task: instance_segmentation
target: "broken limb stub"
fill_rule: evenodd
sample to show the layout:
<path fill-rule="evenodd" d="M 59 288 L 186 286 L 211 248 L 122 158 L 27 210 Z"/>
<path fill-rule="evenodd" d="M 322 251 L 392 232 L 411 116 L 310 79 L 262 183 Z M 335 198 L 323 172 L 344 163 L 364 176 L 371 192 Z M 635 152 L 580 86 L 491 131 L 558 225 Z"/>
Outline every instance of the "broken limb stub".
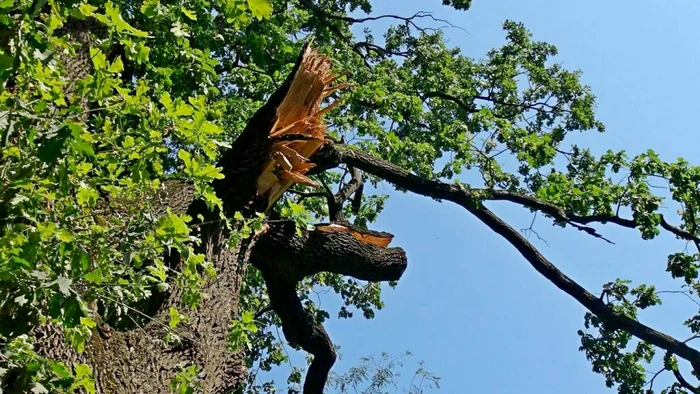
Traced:
<path fill-rule="evenodd" d="M 304 394 L 322 394 L 331 368 L 336 358 L 334 346 L 323 326 L 304 308 L 296 292 L 296 285 L 303 279 L 321 272 L 328 272 L 371 281 L 395 281 L 401 277 L 407 266 L 406 253 L 400 248 L 387 248 L 394 235 L 359 228 L 344 222 L 317 225 L 313 231 L 303 230 L 299 236 L 294 221 L 269 223 L 267 228 L 260 236 L 251 252 L 249 262 L 263 274 L 272 309 L 280 318 L 285 337 L 292 346 L 301 348 L 314 356 L 304 381 Z M 328 137 L 322 116 L 338 104 L 338 99 L 323 109 L 320 104 L 330 95 L 348 85 L 343 83 L 332 86 L 340 77 L 332 75 L 330 60 L 308 45 L 304 49 L 291 78 L 286 81 L 286 91 L 274 110 L 274 117 L 264 145 L 267 150 L 256 181 L 255 206 L 269 210 L 289 187 L 296 183 L 312 186 L 318 186 L 306 175 L 315 165 L 309 160 L 323 145 L 334 143 Z M 359 185 L 339 191 L 338 205 L 356 191 Z M 362 180 L 357 176 L 356 183 Z"/>
<path fill-rule="evenodd" d="M 357 227 L 346 223 L 324 223 L 315 225 L 317 231 L 324 232 L 345 232 L 350 233 L 353 237 L 362 242 L 375 245 L 381 247 L 387 247 L 392 241 L 394 236 L 390 233 L 374 231 Z"/>
<path fill-rule="evenodd" d="M 250 256 L 250 263 L 261 271 L 265 281 L 272 308 L 280 318 L 285 336 L 290 345 L 301 348 L 314 356 L 304 381 L 304 394 L 322 394 L 330 370 L 336 359 L 335 348 L 322 324 L 316 322 L 311 313 L 305 310 L 296 292 L 296 284 L 305 278 L 321 272 L 329 272 L 370 281 L 394 281 L 401 277 L 407 266 L 406 253 L 400 248 L 386 248 L 359 240 L 349 232 L 302 231 L 301 235 L 297 235 L 295 222 L 270 223 L 270 229 L 259 238 Z"/>
<path fill-rule="evenodd" d="M 193 311 L 183 300 L 183 290 L 175 279 L 171 281 L 171 292 L 155 298 L 141 313 L 149 322 L 134 329 L 119 330 L 105 322 L 86 340 L 84 352 L 80 354 L 72 348 L 61 327 L 49 324 L 37 327 L 35 348 L 41 356 L 70 363 L 87 363 L 95 373 L 96 392 L 122 394 L 142 392 L 168 392 L 173 379 L 185 365 L 197 365 L 197 382 L 205 393 L 222 394 L 236 391 L 245 383 L 247 370 L 245 355 L 242 350 L 230 351 L 230 322 L 240 316 L 239 298 L 248 265 L 254 265 L 263 273 L 273 309 L 280 317 L 286 338 L 292 345 L 300 347 L 315 356 L 304 382 L 305 394 L 321 394 L 335 359 L 335 350 L 325 329 L 314 320 L 300 302 L 296 290 L 297 281 L 319 272 L 331 272 L 371 281 L 398 280 L 406 268 L 406 257 L 403 249 L 383 247 L 364 240 L 346 231 L 305 231 L 299 236 L 293 223 L 268 222 L 264 231 L 231 248 L 230 239 L 231 229 L 201 201 L 195 200 L 193 186 L 183 182 L 168 182 L 152 200 L 156 218 L 169 210 L 196 218 L 191 225 L 198 227 L 201 244 L 192 245 L 195 252 L 202 253 L 217 273 L 216 279 L 206 279 L 201 288 L 202 294 L 206 294 Z M 346 85 L 329 86 L 338 79 L 330 73 L 330 61 L 307 45 L 285 82 L 251 118 L 242 133 L 222 155 L 218 163 L 225 178 L 214 181 L 211 185 L 223 203 L 224 215 L 232 218 L 237 211 L 248 217 L 272 206 L 292 183 L 312 183 L 306 174 L 315 165 L 308 160 L 322 145 L 330 143 L 321 117 L 333 106 L 321 108 L 322 99 Z M 171 308 L 187 312 L 188 320 L 175 328 L 168 327 Z M 166 333 L 176 335 L 181 342 L 180 346 L 171 346 L 162 340 Z M 174 266 L 182 262 L 177 254 L 166 257 Z"/>
<path fill-rule="evenodd" d="M 280 105 L 276 109 L 275 117 L 269 136 L 272 143 L 269 158 L 264 164 L 262 172 L 257 181 L 257 193 L 267 199 L 268 210 L 293 183 L 299 183 L 310 186 L 318 185 L 305 175 L 315 165 L 308 160 L 321 146 L 328 142 L 326 128 L 322 120 L 323 115 L 340 102 L 336 100 L 326 108 L 321 108 L 321 102 L 332 93 L 347 86 L 347 84 L 328 86 L 339 78 L 331 73 L 331 63 L 329 58 L 320 54 L 310 46 L 306 46 L 299 66 Z"/>

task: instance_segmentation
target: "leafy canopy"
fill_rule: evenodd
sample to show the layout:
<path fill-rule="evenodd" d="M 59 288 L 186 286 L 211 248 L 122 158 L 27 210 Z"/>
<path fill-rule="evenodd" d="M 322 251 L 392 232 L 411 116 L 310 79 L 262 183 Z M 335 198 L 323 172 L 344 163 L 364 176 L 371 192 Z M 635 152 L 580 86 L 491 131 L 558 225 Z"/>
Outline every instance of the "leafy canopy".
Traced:
<path fill-rule="evenodd" d="M 368 0 L 188 0 L 182 1 L 0 0 L 0 262 L 0 318 L 0 341 L 2 345 L 1 386 L 11 379 L 23 379 L 37 392 L 95 392 L 88 365 L 66 365 L 39 357 L 32 349 L 34 329 L 49 322 L 61 326 L 73 346 L 80 351 L 100 320 L 126 325 L 141 321 L 143 304 L 154 294 L 179 285 L 186 305 L 194 308 L 201 297 L 200 285 L 217 273 L 194 248 L 199 240 L 182 212 L 159 212 L 160 200 L 151 198 L 169 178 L 194 183 L 196 196 L 213 208 L 222 204 L 210 184 L 222 176 L 215 160 L 242 130 L 246 121 L 286 76 L 306 37 L 312 36 L 320 50 L 330 55 L 339 71 L 349 70 L 354 87 L 342 94 L 344 102 L 326 118 L 332 133 L 363 150 L 423 176 L 487 189 L 533 198 L 577 217 L 618 218 L 627 213 L 644 240 L 656 237 L 665 226 L 659 209 L 664 199 L 649 187 L 650 178 L 666 179 L 671 194 L 665 198 L 681 206 L 678 229 L 697 238 L 699 168 L 683 160 L 664 162 L 652 151 L 633 157 L 612 150 L 598 157 L 585 148 L 564 144 L 569 133 L 605 130 L 594 114 L 594 95 L 579 81 L 580 73 L 555 64 L 556 47 L 533 39 L 522 23 L 504 22 L 505 43 L 477 60 L 446 44 L 442 31 L 426 28 L 431 22 L 429 13 L 399 19 L 386 31 L 352 35 L 352 28 L 363 24 L 362 13 L 372 13 Z M 640 393 L 646 388 L 645 365 L 655 359 L 655 347 L 609 327 L 589 313 L 581 332 L 582 348 L 597 372 L 622 393 Z M 269 370 L 287 359 L 274 328 L 280 324 L 275 316 L 257 314 L 267 303 L 261 274 L 249 269 L 242 296 L 243 313 L 231 330 L 232 347 L 246 347 L 251 370 Z M 325 286 L 340 295 L 345 303 L 337 315 L 351 318 L 356 308 L 368 319 L 382 306 L 380 285 L 322 273 L 304 282 L 299 294 L 320 322 L 331 315 L 315 307 L 310 298 L 314 289 Z M 637 318 L 639 310 L 661 304 L 652 284 L 633 287 L 620 279 L 605 286 L 606 301 L 621 314 Z M 278 213 L 303 223 L 311 218 L 324 219 L 328 214 L 323 198 L 288 195 L 277 206 Z M 686 250 L 669 255 L 667 272 L 694 295 L 698 288 L 699 254 Z M 345 212 L 358 225 L 368 225 L 383 210 L 385 195 L 365 195 L 359 212 Z M 89 48 L 66 38 L 75 21 L 94 23 Z M 167 268 L 162 255 L 175 248 L 185 260 L 180 272 Z M 317 177 L 330 185 L 344 181 L 344 172 L 327 172 Z M 220 218 L 224 221 L 251 221 L 237 240 L 259 225 L 261 218 Z M 187 310 L 171 310 L 171 328 L 187 320 Z M 668 352 L 662 361 L 664 370 L 679 372 L 675 356 Z M 690 335 L 700 334 L 697 314 L 685 322 Z M 443 0 L 443 4 L 463 11 L 471 1 Z M 187 387 L 193 371 L 185 371 L 173 388 Z M 251 373 L 250 392 L 262 390 Z M 667 392 L 686 392 L 680 381 Z M 300 374 L 292 374 L 290 384 L 299 383 Z M 65 59 L 83 59 L 77 65 Z"/>

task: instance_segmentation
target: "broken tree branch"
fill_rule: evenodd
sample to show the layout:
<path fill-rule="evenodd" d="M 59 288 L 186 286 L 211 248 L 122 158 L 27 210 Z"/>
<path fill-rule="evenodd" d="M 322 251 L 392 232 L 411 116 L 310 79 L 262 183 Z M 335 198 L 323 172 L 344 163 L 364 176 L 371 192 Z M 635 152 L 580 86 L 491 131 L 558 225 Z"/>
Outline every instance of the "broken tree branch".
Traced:
<path fill-rule="evenodd" d="M 307 43 L 292 71 L 283 84 L 253 116 L 233 146 L 222 155 L 219 164 L 223 169 L 224 179 L 214 182 L 214 187 L 219 197 L 227 203 L 226 207 L 250 206 L 257 211 L 267 211 L 292 184 L 299 183 L 316 186 L 305 174 L 316 165 L 307 160 L 327 141 L 326 129 L 322 119 L 323 115 L 336 105 L 337 101 L 322 109 L 321 102 L 331 94 L 347 86 L 343 83 L 332 86 L 338 79 L 331 71 L 330 59 L 320 54 Z M 232 216 L 233 212 L 226 212 L 226 216 Z"/>
<path fill-rule="evenodd" d="M 325 271 L 365 280 L 380 281 L 398 280 L 406 268 L 406 256 L 401 248 L 385 248 L 394 236 L 334 223 L 319 226 L 313 231 L 298 230 L 294 221 L 267 223 L 262 231 L 258 233 L 248 261 L 260 270 L 265 280 L 271 308 L 279 315 L 286 338 L 292 346 L 300 347 L 314 356 L 304 383 L 304 394 L 322 394 L 330 370 L 336 358 L 335 349 L 326 331 L 303 306 L 296 292 L 296 285 L 306 277 Z M 224 154 L 220 163 L 226 178 L 214 184 L 217 194 L 230 206 L 251 211 L 268 211 L 289 187 L 296 183 L 312 186 L 319 186 L 305 175 L 315 166 L 309 159 L 323 145 L 329 142 L 322 116 L 340 102 L 336 101 L 321 109 L 321 102 L 347 84 L 333 84 L 340 78 L 330 72 L 330 59 L 320 54 L 307 44 L 292 72 L 284 84 L 252 118 L 246 128 L 230 150 Z M 361 178 L 359 171 L 353 169 L 351 179 L 335 196 L 328 188 L 329 209 L 337 209 L 333 216 L 342 217 L 342 203 L 357 191 Z"/>
<path fill-rule="evenodd" d="M 312 231 L 302 230 L 301 235 L 297 235 L 295 223 L 291 220 L 267 224 L 271 227 L 257 242 L 251 257 L 251 263 L 262 270 L 274 268 L 274 275 L 279 275 L 289 281 L 298 282 L 306 277 L 322 272 L 329 272 L 353 277 L 357 279 L 371 281 L 394 281 L 400 278 L 407 266 L 406 253 L 400 248 L 385 248 L 362 240 L 345 231 L 326 231 L 319 229 Z M 369 230 L 361 230 L 366 232 L 377 233 Z"/>
<path fill-rule="evenodd" d="M 407 263 L 405 252 L 400 248 L 385 248 L 361 241 L 348 232 L 307 231 L 303 230 L 299 236 L 295 224 L 292 220 L 267 224 L 269 228 L 259 238 L 250 256 L 250 263 L 261 271 L 267 287 L 271 308 L 279 315 L 286 339 L 293 347 L 300 347 L 314 356 L 313 360 L 306 375 L 303 388 L 305 394 L 322 394 L 330 370 L 336 359 L 335 349 L 328 335 L 322 325 L 316 322 L 312 314 L 304 308 L 296 292 L 296 284 L 306 277 L 322 272 L 328 272 L 351 276 L 358 279 L 372 281 L 391 281 L 398 280 L 406 269 Z"/>
<path fill-rule="evenodd" d="M 694 386 L 690 384 L 680 372 L 677 368 L 673 368 L 672 372 L 674 376 L 681 386 L 688 390 L 692 393 L 696 394 L 700 393 L 700 388 Z"/>

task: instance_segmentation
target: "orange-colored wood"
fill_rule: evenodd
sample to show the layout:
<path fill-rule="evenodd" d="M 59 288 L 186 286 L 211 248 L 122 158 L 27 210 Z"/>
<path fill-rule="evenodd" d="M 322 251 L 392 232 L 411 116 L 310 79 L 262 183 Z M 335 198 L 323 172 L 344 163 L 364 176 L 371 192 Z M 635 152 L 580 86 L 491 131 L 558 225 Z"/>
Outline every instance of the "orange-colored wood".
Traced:
<path fill-rule="evenodd" d="M 327 142 L 327 132 L 322 116 L 341 102 L 337 99 L 323 109 L 320 103 L 332 93 L 350 86 L 346 83 L 329 86 L 348 73 L 334 75 L 331 71 L 331 60 L 309 46 L 303 55 L 301 63 L 282 102 L 279 106 L 270 133 L 271 139 L 292 138 L 292 141 L 279 141 L 273 144 L 270 153 L 270 158 L 263 167 L 262 175 L 258 178 L 257 189 L 259 195 L 267 196 L 268 210 L 292 184 L 299 183 L 309 186 L 319 186 L 304 174 L 316 165 L 309 162 L 309 158 Z M 299 136 L 304 138 L 297 139 L 293 136 Z"/>
<path fill-rule="evenodd" d="M 321 225 L 317 225 L 315 229 L 319 231 L 330 232 L 348 232 L 355 238 L 362 242 L 376 245 L 383 248 L 387 247 L 393 239 L 393 235 L 388 234 L 385 236 L 378 236 L 372 235 L 365 233 L 360 232 L 356 230 L 334 223 L 335 224 Z"/>

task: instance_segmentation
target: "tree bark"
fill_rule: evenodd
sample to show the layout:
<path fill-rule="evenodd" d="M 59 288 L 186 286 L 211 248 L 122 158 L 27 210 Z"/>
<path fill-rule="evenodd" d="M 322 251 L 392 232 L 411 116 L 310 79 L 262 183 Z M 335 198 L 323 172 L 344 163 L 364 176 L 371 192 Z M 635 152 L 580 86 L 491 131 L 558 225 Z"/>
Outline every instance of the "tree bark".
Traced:
<path fill-rule="evenodd" d="M 192 216 L 203 215 L 207 224 L 202 226 L 202 251 L 218 272 L 217 278 L 208 282 L 203 289 L 208 296 L 189 316 L 190 320 L 178 333 L 183 342 L 174 348 L 161 341 L 167 331 L 168 311 L 171 306 L 181 306 L 180 293 L 176 287 L 146 327 L 120 332 L 102 324 L 89 340 L 83 353 L 77 353 L 68 345 L 60 329 L 50 324 L 35 329 L 39 353 L 48 357 L 72 363 L 88 363 L 94 370 L 98 393 L 168 393 L 170 382 L 178 371 L 192 364 L 199 367 L 198 381 L 204 392 L 217 394 L 236 391 L 246 379 L 244 353 L 230 351 L 227 338 L 229 325 L 239 314 L 239 293 L 248 264 L 260 270 L 266 283 L 272 309 L 281 317 L 284 335 L 292 346 L 300 347 L 314 356 L 304 383 L 304 394 L 321 394 L 336 356 L 333 344 L 328 334 L 304 308 L 296 292 L 298 282 L 311 275 L 326 271 L 372 281 L 398 280 L 406 268 L 406 255 L 400 248 L 385 248 L 392 235 L 357 229 L 342 221 L 342 202 L 355 192 L 358 202 L 362 192 L 361 177 L 356 173 L 358 169 L 393 183 L 398 188 L 440 200 L 451 201 L 461 206 L 510 243 L 540 274 L 599 317 L 610 327 L 623 330 L 690 362 L 696 372 L 700 371 L 700 352 L 667 335 L 619 313 L 563 273 L 520 234 L 483 205 L 483 200 L 508 200 L 541 212 L 602 239 L 595 230 L 584 225 L 594 222 L 607 222 L 633 228 L 638 223 L 615 216 L 578 216 L 535 198 L 498 190 L 475 190 L 419 177 L 393 164 L 342 145 L 329 144 L 316 155 L 317 150 L 326 143 L 319 103 L 337 88 L 327 87 L 332 80 L 323 57 L 311 54 L 307 46 L 286 81 L 250 120 L 245 130 L 219 161 L 226 179 L 213 183 L 217 194 L 224 202 L 224 213 L 228 218 L 238 211 L 248 217 L 257 212 L 267 210 L 292 183 L 313 183 L 305 175 L 315 164 L 317 173 L 344 164 L 353 168 L 353 179 L 337 196 L 330 195 L 329 206 L 333 223 L 298 234 L 293 222 L 267 223 L 262 232 L 235 248 L 228 247 L 229 231 L 221 225 L 217 215 L 192 202 L 192 194 L 185 186 L 168 191 L 165 204 L 178 211 L 188 210 Z M 662 227 L 681 238 L 700 243 L 696 237 L 662 220 Z M 88 63 L 87 41 L 80 58 Z M 81 67 L 82 72 L 89 72 L 89 67 Z"/>
<path fill-rule="evenodd" d="M 517 250 L 537 272 L 597 316 L 610 328 L 623 330 L 638 338 L 688 361 L 696 373 L 700 373 L 700 352 L 681 341 L 646 325 L 619 312 L 566 275 L 551 262 L 518 231 L 497 216 L 482 203 L 488 200 L 505 200 L 514 201 L 526 207 L 548 214 L 556 220 L 569 224 L 598 238 L 603 238 L 594 229 L 581 225 L 593 222 L 608 222 L 631 228 L 638 226 L 634 221 L 614 216 L 579 216 L 532 197 L 501 190 L 472 189 L 420 177 L 396 165 L 345 145 L 326 145 L 313 159 L 317 166 L 315 171 L 323 171 L 337 166 L 342 163 L 352 166 L 392 183 L 397 189 L 405 190 L 441 201 L 450 201 L 462 207 L 478 219 L 491 230 L 501 236 Z M 672 225 L 662 219 L 661 227 L 682 239 L 694 242 L 700 242 L 695 236 Z"/>
<path fill-rule="evenodd" d="M 196 310 L 187 312 L 190 321 L 184 327 L 176 329 L 182 343 L 174 347 L 165 344 L 163 339 L 168 331 L 169 306 L 179 306 L 179 293 L 174 291 L 160 309 L 159 313 L 144 327 L 123 332 L 113 330 L 103 323 L 89 340 L 82 354 L 78 354 L 63 339 L 61 331 L 49 326 L 44 328 L 45 335 L 39 339 L 38 348 L 44 356 L 65 361 L 86 363 L 92 367 L 98 393 L 161 393 L 170 392 L 170 384 L 175 375 L 185 367 L 195 364 L 199 369 L 199 383 L 205 393 L 229 393 L 241 386 L 247 376 L 243 352 L 230 353 L 227 336 L 232 319 L 238 316 L 238 297 L 244 268 L 243 259 L 246 249 L 245 243 L 236 249 L 229 249 L 225 232 L 213 226 L 210 233 L 203 237 L 203 247 L 208 259 L 214 263 L 218 274 L 216 279 L 207 283 L 203 290 L 209 297 L 201 302 Z"/>
<path fill-rule="evenodd" d="M 329 272 L 351 276 L 361 280 L 378 281 L 399 280 L 407 266 L 406 253 L 400 248 L 385 248 L 359 240 L 348 232 L 303 231 L 301 236 L 297 236 L 294 222 L 284 222 L 270 226 L 270 230 L 261 236 L 252 252 L 250 260 L 251 264 L 260 270 L 265 280 L 272 308 L 282 320 L 284 335 L 292 346 L 301 348 L 312 354 L 314 358 L 309 368 L 303 387 L 305 394 L 322 394 L 329 372 L 336 359 L 334 346 L 322 325 L 315 323 L 314 318 L 304 309 L 296 291 L 296 284 L 306 277 L 322 272 Z"/>
<path fill-rule="evenodd" d="M 204 285 L 203 292 L 206 296 L 194 311 L 188 311 L 181 301 L 181 291 L 176 286 L 161 304 L 147 325 L 127 331 L 116 331 L 103 322 L 87 341 L 83 354 L 71 348 L 59 327 L 50 324 L 36 328 L 37 348 L 41 355 L 70 363 L 86 363 L 92 367 L 98 393 L 169 393 L 171 381 L 183 368 L 193 365 L 198 367 L 197 383 L 205 393 L 220 394 L 239 391 L 246 378 L 245 354 L 241 351 L 231 352 L 228 339 L 229 327 L 239 314 L 239 294 L 249 261 L 265 278 L 272 309 L 280 316 L 285 336 L 292 346 L 303 348 L 314 356 L 304 384 L 304 394 L 321 394 L 335 359 L 334 347 L 324 328 L 315 322 L 303 306 L 296 292 L 296 285 L 306 277 L 325 271 L 373 281 L 399 280 L 406 267 L 406 256 L 402 249 L 385 247 L 393 236 L 333 223 L 299 235 L 293 222 L 278 221 L 266 224 L 262 231 L 233 248 L 228 245 L 230 232 L 219 218 L 219 213 L 209 211 L 201 202 L 193 201 L 192 186 L 179 182 L 167 182 L 161 197 L 162 213 L 168 207 L 176 213 L 188 212 L 191 217 L 203 216 L 204 220 L 198 225 L 202 242 L 199 249 L 214 266 L 218 276 Z M 226 178 L 213 183 L 216 193 L 224 202 L 224 213 L 228 218 L 240 211 L 246 218 L 268 209 L 290 185 L 296 182 L 311 183 L 304 175 L 313 165 L 306 162 L 326 141 L 320 101 L 337 88 L 328 86 L 332 81 L 328 59 L 318 54 L 307 45 L 286 81 L 252 117 L 241 135 L 218 162 Z M 174 331 L 182 341 L 175 347 L 162 341 L 170 329 L 168 325 L 170 306 L 187 313 L 189 321 Z"/>

